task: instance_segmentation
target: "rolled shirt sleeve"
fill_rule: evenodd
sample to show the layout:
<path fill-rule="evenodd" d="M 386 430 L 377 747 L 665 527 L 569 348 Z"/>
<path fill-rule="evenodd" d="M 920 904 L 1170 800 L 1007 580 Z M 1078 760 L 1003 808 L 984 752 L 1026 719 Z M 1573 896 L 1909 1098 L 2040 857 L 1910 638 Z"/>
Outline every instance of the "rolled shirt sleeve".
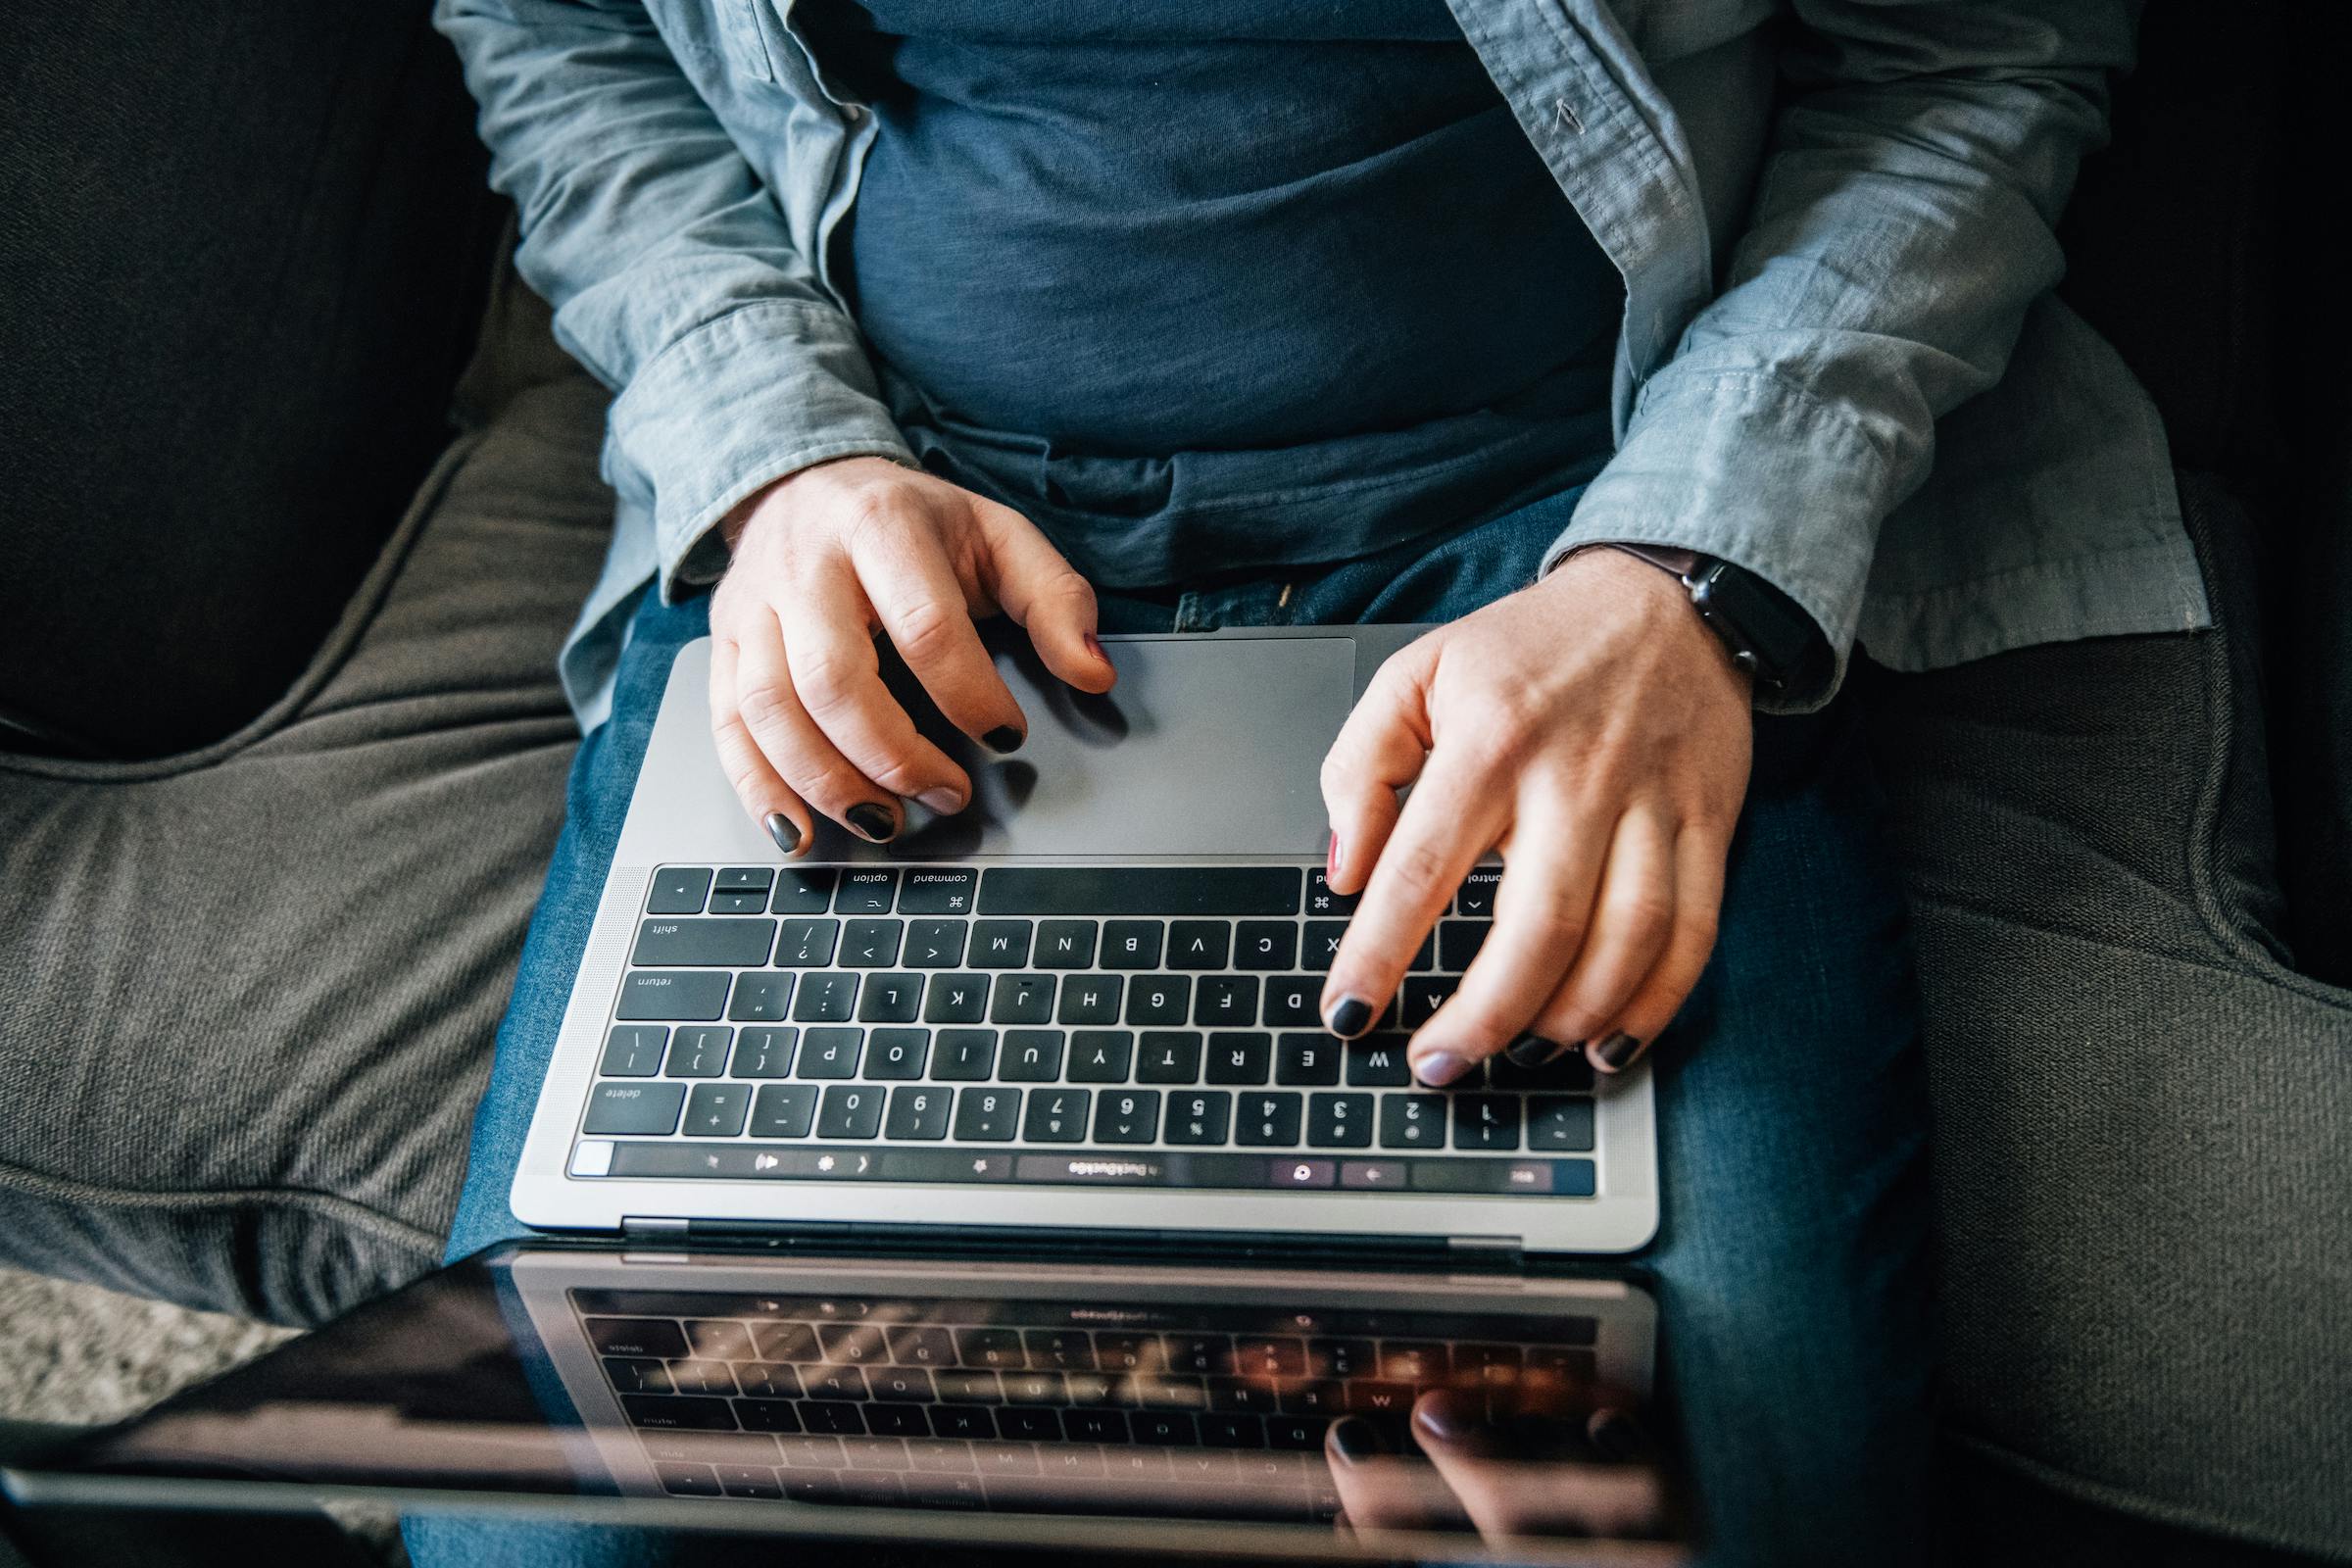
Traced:
<path fill-rule="evenodd" d="M 1692 318 L 1672 355 L 1642 384 L 1614 457 L 1589 487 L 1544 569 L 1583 544 L 1618 541 L 1689 548 L 1740 564 L 1784 591 L 1814 617 L 1835 652 L 1835 674 L 1821 691 L 1788 694 L 1772 706 L 1801 710 L 1834 696 L 1850 655 L 1881 523 L 1929 474 L 1937 417 L 1999 380 L 2032 303 L 2058 282 L 2064 260 L 2053 229 L 2083 156 L 2104 140 L 2108 74 L 2129 65 L 2136 5 L 2112 0 L 1795 0 L 1799 23 L 1782 59 L 1782 98 L 1746 230 L 1732 254 L 1721 292 Z"/>

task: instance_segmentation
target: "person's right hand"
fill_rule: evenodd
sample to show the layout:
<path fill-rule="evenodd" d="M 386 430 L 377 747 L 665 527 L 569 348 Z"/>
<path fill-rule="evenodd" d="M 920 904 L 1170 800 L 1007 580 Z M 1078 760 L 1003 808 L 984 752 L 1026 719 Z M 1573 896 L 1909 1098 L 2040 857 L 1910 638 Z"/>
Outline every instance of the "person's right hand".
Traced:
<path fill-rule="evenodd" d="M 980 641 L 974 619 L 1002 611 L 1025 627 L 1048 670 L 1090 694 L 1108 690 L 1116 675 L 1096 638 L 1097 609 L 1092 589 L 1033 524 L 1008 508 L 884 458 L 858 457 L 823 463 L 783 477 L 737 508 L 724 526 L 733 561 L 712 596 L 710 708 L 719 759 L 742 804 L 788 855 L 803 852 L 812 838 L 811 807 L 866 840 L 885 843 L 901 830 L 907 797 L 942 814 L 963 809 L 973 787 L 964 770 L 923 736 L 881 680 L 874 634 L 883 631 L 949 722 L 996 752 L 1010 752 L 1026 737 L 1026 718 Z"/>

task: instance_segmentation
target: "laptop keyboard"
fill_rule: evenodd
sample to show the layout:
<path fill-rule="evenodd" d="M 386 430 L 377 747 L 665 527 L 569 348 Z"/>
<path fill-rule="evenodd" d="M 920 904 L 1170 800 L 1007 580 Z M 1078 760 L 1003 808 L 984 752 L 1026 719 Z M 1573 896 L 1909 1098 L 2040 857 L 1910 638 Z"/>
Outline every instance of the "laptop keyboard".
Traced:
<path fill-rule="evenodd" d="M 602 1290 L 572 1293 L 579 1324 L 663 1489 L 674 1494 L 1007 1509 L 1080 1507 L 1095 1491 L 1123 1511 L 1151 1511 L 1154 1497 L 1185 1515 L 1330 1520 L 1338 1509 L 1323 1456 L 1325 1430 L 1342 1413 L 1366 1417 L 1396 1454 L 1414 1451 L 1409 1415 L 1420 1394 L 1443 1387 L 1483 1398 L 1490 1420 L 1526 1423 L 1570 1406 L 1595 1384 L 1597 1320 L 1580 1315 L 1327 1311 L 1302 1317 L 1240 1305 L 1102 1311 L 1065 1301 L 786 1299 Z"/>
<path fill-rule="evenodd" d="M 570 1166 L 574 1177 L 817 1180 L 1593 1196 L 1599 1152 L 1591 1068 L 1577 1055 L 1533 1072 L 1499 1060 L 1441 1094 L 1413 1086 L 1404 1054 L 1409 1033 L 1450 995 L 1488 931 L 1497 869 L 1473 872 L 1421 951 L 1378 1030 L 1346 1042 L 1320 1028 L 1317 1000 L 1354 900 L 1329 891 L 1321 869 L 1287 865 L 861 867 L 662 867 L 653 877 Z"/>

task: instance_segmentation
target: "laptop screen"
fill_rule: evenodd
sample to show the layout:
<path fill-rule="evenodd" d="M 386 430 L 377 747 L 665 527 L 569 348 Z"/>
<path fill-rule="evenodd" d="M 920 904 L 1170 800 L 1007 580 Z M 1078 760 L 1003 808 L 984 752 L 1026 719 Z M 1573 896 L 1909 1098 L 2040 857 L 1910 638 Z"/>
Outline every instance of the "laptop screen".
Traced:
<path fill-rule="evenodd" d="M 392 1490 L 404 1507 L 519 1509 L 623 1522 L 776 1534 L 1337 1558 L 1544 1561 L 1681 1561 L 1690 1508 L 1652 1398 L 1656 1312 L 1643 1290 L 1620 1279 L 1452 1276 L 1132 1263 L 646 1252 L 515 1244 L 477 1255 L 122 1426 L 79 1440 L 9 1477 L 23 1499 L 186 1502 L 189 1485 L 246 1489 L 248 1504 Z"/>

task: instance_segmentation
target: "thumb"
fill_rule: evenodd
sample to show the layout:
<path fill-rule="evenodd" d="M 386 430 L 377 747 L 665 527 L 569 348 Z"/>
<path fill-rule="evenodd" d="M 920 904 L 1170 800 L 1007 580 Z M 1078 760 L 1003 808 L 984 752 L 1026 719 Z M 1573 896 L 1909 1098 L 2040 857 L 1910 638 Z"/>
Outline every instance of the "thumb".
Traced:
<path fill-rule="evenodd" d="M 1093 589 L 1034 524 L 1010 509 L 981 500 L 976 504 L 985 558 L 981 567 L 992 597 L 1029 635 L 1047 668 L 1064 683 L 1093 694 L 1109 691 L 1117 676 L 1096 637 L 1098 608 Z"/>

